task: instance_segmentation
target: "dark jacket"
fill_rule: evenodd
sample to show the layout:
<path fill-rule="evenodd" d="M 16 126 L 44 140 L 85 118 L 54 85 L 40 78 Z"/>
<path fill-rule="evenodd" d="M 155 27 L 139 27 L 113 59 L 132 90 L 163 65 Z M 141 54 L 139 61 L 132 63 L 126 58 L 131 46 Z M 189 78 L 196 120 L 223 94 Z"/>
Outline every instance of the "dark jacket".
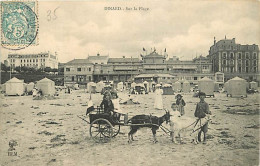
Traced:
<path fill-rule="evenodd" d="M 104 112 L 107 113 L 114 112 L 114 106 L 112 102 L 112 100 L 105 100 L 105 99 L 101 102 L 100 106 L 103 110 L 104 107 Z"/>
<path fill-rule="evenodd" d="M 194 115 L 194 116 L 199 118 L 203 118 L 207 115 L 205 114 L 210 114 L 211 112 L 209 110 L 209 106 L 204 100 L 203 102 L 199 101 L 201 102 L 197 103 L 196 109 Z"/>
<path fill-rule="evenodd" d="M 176 105 L 180 105 L 182 102 L 182 106 L 185 106 L 186 104 L 184 100 L 182 99 L 179 100 L 178 98 L 176 101 Z"/>

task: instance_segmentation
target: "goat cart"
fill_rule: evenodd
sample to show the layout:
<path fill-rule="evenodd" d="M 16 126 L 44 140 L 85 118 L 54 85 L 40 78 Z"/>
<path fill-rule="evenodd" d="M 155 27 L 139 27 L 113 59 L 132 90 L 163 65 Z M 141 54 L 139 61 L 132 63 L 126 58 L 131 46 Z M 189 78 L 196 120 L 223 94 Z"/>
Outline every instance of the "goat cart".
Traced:
<path fill-rule="evenodd" d="M 95 142 L 104 143 L 109 142 L 112 138 L 117 136 L 119 134 L 120 130 L 120 126 L 131 126 L 150 127 L 152 126 L 160 128 L 167 134 L 171 133 L 170 132 L 167 128 L 164 127 L 160 124 L 153 123 L 152 121 L 147 121 L 148 117 L 146 120 L 142 120 L 142 123 L 137 124 L 133 124 L 133 122 L 131 122 L 131 118 L 129 121 L 127 115 L 122 119 L 123 116 L 117 114 L 116 116 L 104 112 L 104 110 L 99 107 L 97 107 L 86 116 L 77 116 L 81 119 L 90 124 L 89 132 L 90 136 Z M 87 116 L 89 116 L 89 121 L 86 120 Z"/>

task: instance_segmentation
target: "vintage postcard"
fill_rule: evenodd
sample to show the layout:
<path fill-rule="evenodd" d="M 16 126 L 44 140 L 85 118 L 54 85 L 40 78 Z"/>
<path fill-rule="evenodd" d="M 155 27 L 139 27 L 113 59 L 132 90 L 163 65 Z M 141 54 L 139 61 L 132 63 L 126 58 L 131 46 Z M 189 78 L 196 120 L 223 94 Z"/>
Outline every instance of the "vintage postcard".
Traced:
<path fill-rule="evenodd" d="M 0 0 L 0 58 L 1 62 L 0 81 L 0 166 L 18 165 L 93 166 L 155 166 L 160 165 L 165 166 L 180 165 L 259 166 L 259 133 L 260 123 L 259 119 L 260 97 L 259 51 L 260 39 L 260 0 L 245 1 L 239 0 L 183 0 L 166 1 L 152 0 L 105 0 L 67 1 L 55 0 L 50 1 L 34 0 Z"/>

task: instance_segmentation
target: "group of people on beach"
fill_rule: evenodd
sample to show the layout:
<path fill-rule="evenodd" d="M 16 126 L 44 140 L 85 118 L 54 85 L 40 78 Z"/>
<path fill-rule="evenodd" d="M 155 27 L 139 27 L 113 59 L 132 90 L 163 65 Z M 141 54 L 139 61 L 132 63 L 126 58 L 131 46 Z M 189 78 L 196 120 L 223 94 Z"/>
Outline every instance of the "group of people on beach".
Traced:
<path fill-rule="evenodd" d="M 103 94 L 103 99 L 100 105 L 101 109 L 103 109 L 105 113 L 109 114 L 117 120 L 119 121 L 121 116 L 124 116 L 124 120 L 127 115 L 120 109 L 119 100 L 119 98 L 116 91 L 110 90 L 112 91 L 105 91 Z M 195 111 L 194 116 L 199 119 L 205 118 L 207 114 L 212 114 L 209 110 L 209 105 L 205 101 L 206 94 L 204 92 L 200 92 L 199 94 L 200 102 L 197 103 Z M 172 103 L 171 107 L 173 111 L 172 113 L 171 113 L 173 117 L 181 117 L 185 115 L 185 111 L 184 108 L 186 104 L 181 94 L 177 94 L 176 97 L 176 102 Z M 163 105 L 161 89 L 158 86 L 155 92 L 155 101 L 154 105 L 156 109 L 163 109 Z M 202 125 L 199 132 L 198 133 L 198 141 L 201 142 L 201 136 L 202 132 L 204 133 L 204 137 L 203 142 L 206 143 L 206 134 L 208 130 L 208 123 L 206 123 Z"/>

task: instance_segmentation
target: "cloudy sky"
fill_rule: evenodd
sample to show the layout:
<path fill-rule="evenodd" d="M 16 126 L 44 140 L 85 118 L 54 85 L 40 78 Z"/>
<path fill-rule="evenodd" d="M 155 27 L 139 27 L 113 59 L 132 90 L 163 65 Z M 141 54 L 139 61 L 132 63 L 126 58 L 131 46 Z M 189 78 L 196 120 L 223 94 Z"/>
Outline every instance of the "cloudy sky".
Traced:
<path fill-rule="evenodd" d="M 99 52 L 102 55 L 109 55 L 111 57 L 139 57 L 144 47 L 148 52 L 155 47 L 158 53 L 162 53 L 166 47 L 169 56 L 178 56 L 184 61 L 201 54 L 207 56 L 209 48 L 213 43 L 213 39 L 215 35 L 217 41 L 223 39 L 226 35 L 228 39 L 236 38 L 236 42 L 242 44 L 260 44 L 260 1 L 255 0 L 245 2 L 241 1 L 178 1 L 170 1 L 144 0 L 104 0 L 102 1 L 91 1 L 85 2 L 81 1 L 73 2 L 65 1 L 67 2 L 39 2 L 39 32 L 38 36 L 39 42 L 39 46 L 31 46 L 22 50 L 14 51 L 17 53 L 35 53 L 49 51 L 53 53 L 56 51 L 60 62 L 67 62 L 75 58 L 85 58 L 89 55 L 95 55 Z M 138 8 L 140 7 L 149 8 L 148 11 L 139 10 L 135 11 L 128 11 L 124 10 L 116 11 L 105 11 L 104 7 Z M 12 51 L 1 48 L 1 61 L 5 60 L 8 53 L 15 53 Z"/>

